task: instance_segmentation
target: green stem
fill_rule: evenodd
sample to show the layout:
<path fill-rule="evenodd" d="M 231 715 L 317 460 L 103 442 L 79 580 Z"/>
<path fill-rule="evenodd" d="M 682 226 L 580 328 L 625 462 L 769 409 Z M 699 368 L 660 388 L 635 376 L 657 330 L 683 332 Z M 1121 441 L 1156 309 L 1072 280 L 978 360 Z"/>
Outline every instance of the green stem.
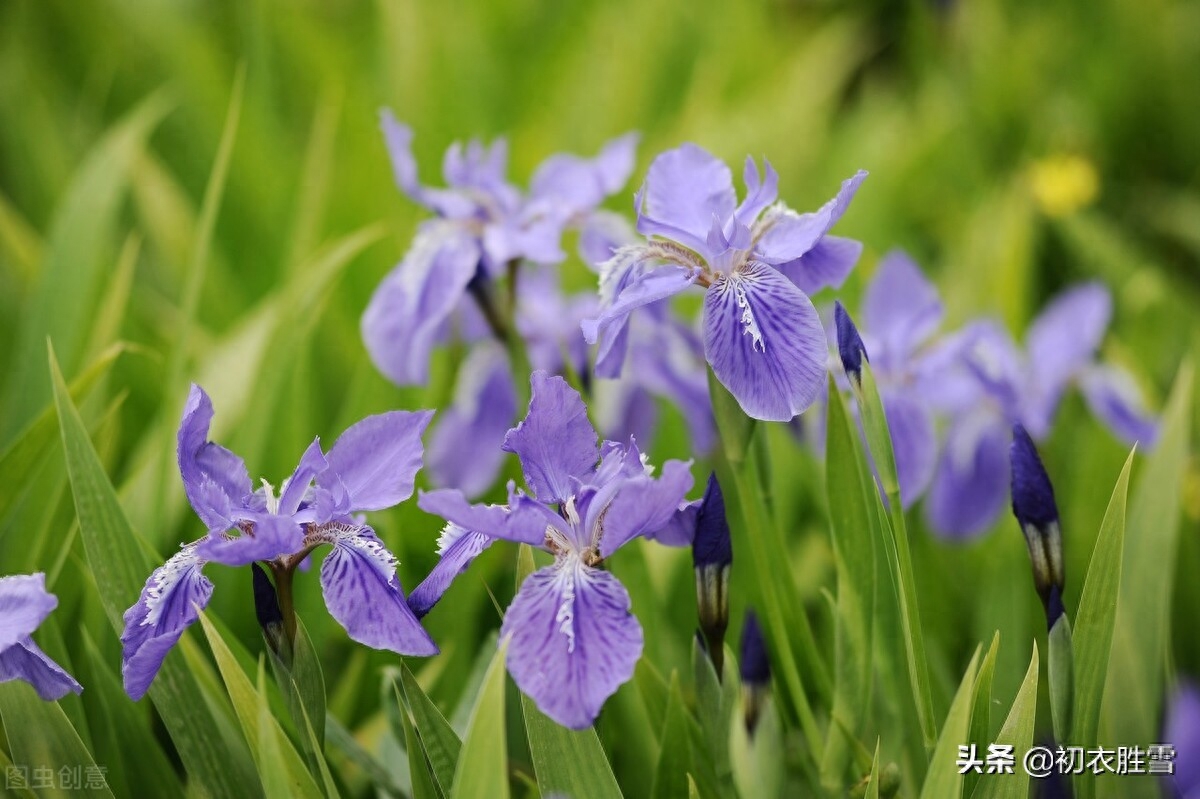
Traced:
<path fill-rule="evenodd" d="M 293 582 L 296 562 L 290 561 L 286 563 L 274 561 L 271 564 L 274 575 L 277 599 L 283 620 L 286 643 L 285 652 L 281 653 L 281 658 L 290 669 L 291 659 L 297 634 L 297 622 L 294 599 Z"/>

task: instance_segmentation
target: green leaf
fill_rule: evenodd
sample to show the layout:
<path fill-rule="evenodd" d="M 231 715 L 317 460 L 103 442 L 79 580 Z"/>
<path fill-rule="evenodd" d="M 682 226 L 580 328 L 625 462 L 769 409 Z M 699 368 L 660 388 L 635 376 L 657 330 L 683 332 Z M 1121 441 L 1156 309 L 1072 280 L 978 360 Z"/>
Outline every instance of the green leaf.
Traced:
<path fill-rule="evenodd" d="M 876 577 L 874 488 L 863 479 L 865 472 L 859 453 L 857 431 L 850 418 L 843 399 L 831 379 L 829 383 L 826 446 L 826 491 L 837 581 L 834 642 L 835 662 L 835 684 L 829 736 L 820 764 L 821 783 L 829 790 L 836 790 L 844 784 L 844 775 L 851 756 L 850 737 L 859 730 L 871 707 L 873 629 Z"/>
<path fill-rule="evenodd" d="M 724 661 L 725 682 L 719 681 L 712 661 L 698 639 L 693 636 L 692 657 L 696 697 L 696 714 L 699 720 L 707 755 L 717 779 L 724 780 L 731 772 L 728 753 L 730 721 L 737 705 L 737 684 L 736 663 L 730 659 Z M 729 647 L 725 645 L 725 655 L 729 654 Z"/>
<path fill-rule="evenodd" d="M 42 356 L 47 338 L 53 341 L 69 374 L 75 371 L 83 354 L 95 299 L 107 269 L 106 255 L 126 187 L 129 169 L 143 148 L 146 138 L 167 112 L 169 103 L 159 93 L 142 102 L 96 144 L 80 167 L 57 210 L 46 240 L 45 261 L 34 291 L 24 311 L 4 414 L 0 422 L 0 441 L 8 441 L 13 431 L 26 423 L 49 398 L 42 370 Z"/>
<path fill-rule="evenodd" d="M 399 687 L 393 683 L 393 692 L 395 693 L 398 706 L 398 716 L 402 724 L 405 747 L 408 756 L 411 779 L 412 799 L 441 799 L 442 795 L 435 785 L 423 748 L 408 713 L 401 699 Z"/>
<path fill-rule="evenodd" d="M 990 708 L 992 700 L 992 685 L 1001 634 L 997 631 L 980 667 L 974 690 L 972 715 L 967 743 L 975 744 L 979 751 L 986 752 L 988 744 L 992 743 L 990 736 Z M 964 775 L 963 796 L 971 796 L 976 784 L 978 776 L 973 770 Z"/>
<path fill-rule="evenodd" d="M 259 768 L 264 790 L 268 797 L 288 797 L 292 799 L 323 799 L 323 795 L 305 767 L 301 758 L 284 734 L 271 712 L 266 693 L 264 664 L 260 661 L 258 676 L 258 691 L 251 690 L 257 716 L 257 747 Z M 232 668 L 244 679 L 244 675 L 234 662 Z M 206 627 L 206 633 L 215 632 L 215 628 Z M 329 799 L 334 799 L 335 793 Z"/>
<path fill-rule="evenodd" d="M 871 769 L 863 799 L 879 799 L 879 742 L 877 741 L 872 761 Z"/>
<path fill-rule="evenodd" d="M 730 758 L 734 782 L 739 796 L 772 799 L 782 796 L 785 773 L 785 753 L 782 725 L 772 697 L 768 696 L 761 709 L 757 726 L 753 735 L 749 734 L 740 713 L 731 720 L 730 735 Z"/>
<path fill-rule="evenodd" d="M 1088 568 L 1073 634 L 1074 642 L 1073 658 L 1075 669 L 1071 745 L 1089 747 L 1096 745 L 1099 720 L 1112 643 L 1122 576 L 1122 556 L 1124 544 L 1126 502 L 1129 477 L 1134 455 L 1132 451 L 1126 460 L 1110 499 Z M 1095 780 L 1085 773 L 1075 782 L 1081 799 L 1088 799 L 1094 794 Z"/>
<path fill-rule="evenodd" d="M 401 662 L 401 690 L 411 712 L 425 752 L 442 795 L 449 795 L 453 784 L 462 744 L 456 733 L 438 709 L 421 688 L 405 663 Z"/>
<path fill-rule="evenodd" d="M 31 686 L 19 680 L 0 683 L 0 712 L 14 762 L 29 769 L 48 768 L 53 769 L 56 785 L 58 772 L 62 768 L 83 769 L 97 765 L 58 703 L 41 700 Z M 102 790 L 82 788 L 71 792 L 71 796 L 106 797 L 112 799 L 112 792 L 105 786 Z"/>
<path fill-rule="evenodd" d="M 286 738 L 270 710 L 265 690 L 256 690 L 217 630 L 205 614 L 200 613 L 200 622 L 241 725 L 246 739 L 251 745 L 266 796 L 289 796 L 322 797 L 321 792 L 312 778 L 301 756 Z"/>
<path fill-rule="evenodd" d="M 50 367 L 65 456 L 87 559 L 106 614 L 115 632 L 124 630 L 123 611 L 135 601 L 154 566 L 129 525 L 87 432 L 70 398 L 51 349 Z M 216 799 L 234 799 L 257 794 L 249 752 L 242 742 L 225 736 L 225 728 L 214 716 L 196 678 L 177 655 L 168 655 L 148 692 L 172 738 L 189 775 L 196 780 Z"/>
<path fill-rule="evenodd" d="M 504 639 L 495 653 L 476 701 L 455 772 L 453 785 L 450 795 L 451 799 L 508 799 L 510 794 L 508 778 L 505 715 L 505 661 L 508 642 Z"/>
<path fill-rule="evenodd" d="M 672 673 L 663 728 L 661 752 L 653 778 L 651 793 L 652 799 L 688 799 L 688 774 L 692 770 L 691 755 L 688 736 L 686 712 L 679 686 L 677 674 Z"/>
<path fill-rule="evenodd" d="M 973 697 L 980 652 L 977 648 L 956 693 L 932 754 L 928 771 L 920 793 L 921 799 L 945 799 L 962 796 L 963 778 L 956 763 L 959 746 L 965 743 L 969 728 Z"/>
<path fill-rule="evenodd" d="M 1074 652 L 1071 627 L 1068 617 L 1064 614 L 1054 624 L 1048 635 L 1048 686 L 1051 708 L 1052 726 L 1057 741 L 1070 741 L 1073 710 L 1075 699 L 1075 675 Z"/>
<path fill-rule="evenodd" d="M 293 646 L 292 664 L 289 669 L 270 646 L 266 647 L 276 679 L 297 729 L 303 733 L 306 718 L 313 728 L 315 741 L 314 753 L 323 751 L 326 713 L 325 687 L 321 666 L 312 642 L 302 621 L 297 617 L 297 634 Z M 302 743 L 307 747 L 308 743 L 302 735 Z"/>
<path fill-rule="evenodd" d="M 1105 741 L 1149 741 L 1159 733 L 1159 711 L 1170 649 L 1170 603 L 1173 591 L 1181 518 L 1180 504 L 1190 453 L 1194 372 L 1190 362 L 1181 366 L 1163 416 L 1155 448 L 1148 458 L 1130 502 L 1125 539 L 1121 587 L 1106 692 L 1108 696 L 1103 727 Z"/>
<path fill-rule="evenodd" d="M 622 794 L 602 747 L 594 727 L 576 731 L 565 728 L 542 713 L 531 698 L 522 693 L 521 702 L 529 746 L 539 790 L 543 796 L 553 794 L 600 799 L 620 798 Z M 518 549 L 517 587 L 535 568 L 530 546 L 522 544 Z"/>
<path fill-rule="evenodd" d="M 1038 650 L 1035 642 L 1029 667 L 1004 724 L 996 737 L 995 744 L 1011 746 L 1017 761 L 1012 774 L 982 775 L 971 799 L 1026 799 L 1029 791 L 1029 776 L 1022 769 L 1019 758 L 1032 747 L 1036 720 L 1039 665 Z"/>

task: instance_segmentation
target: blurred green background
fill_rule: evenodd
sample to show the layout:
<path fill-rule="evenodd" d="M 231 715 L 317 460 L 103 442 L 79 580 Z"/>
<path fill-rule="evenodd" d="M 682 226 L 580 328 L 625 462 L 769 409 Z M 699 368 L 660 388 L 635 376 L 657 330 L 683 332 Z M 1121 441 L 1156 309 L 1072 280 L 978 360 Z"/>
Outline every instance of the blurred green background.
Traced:
<path fill-rule="evenodd" d="M 1158 409 L 1182 360 L 1200 338 L 1200 3 L 1167 1 L 763 2 L 616 0 L 588 2 L 221 2 L 5 0 L 0 12 L 0 450 L 51 400 L 44 344 L 49 335 L 69 379 L 116 340 L 130 343 L 83 409 L 134 526 L 161 557 L 202 532 L 185 504 L 173 460 L 173 436 L 189 381 L 202 382 L 217 406 L 215 437 L 245 457 L 251 472 L 278 484 L 315 433 L 327 443 L 365 412 L 445 404 L 453 374 L 451 359 L 439 358 L 428 390 L 398 390 L 373 371 L 361 344 L 357 321 L 376 284 L 401 256 L 423 214 L 395 188 L 376 120 L 384 105 L 414 128 L 423 177 L 436 184 L 445 145 L 472 136 L 509 136 L 512 175 L 519 184 L 553 151 L 593 154 L 605 140 L 631 129 L 643 133 L 635 177 L 609 206 L 628 212 L 632 193 L 654 153 L 690 139 L 737 165 L 746 153 L 769 158 L 780 174 L 781 197 L 796 209 L 816 208 L 858 167 L 872 173 L 837 232 L 866 242 L 864 260 L 844 291 L 850 306 L 881 253 L 906 247 L 942 288 L 952 326 L 980 314 L 997 314 L 1017 333 L 1051 294 L 1076 280 L 1101 278 L 1117 298 L 1105 356 L 1130 368 Z M 1007 518 L 992 535 L 972 545 L 946 546 L 919 533 L 915 545 L 939 708 L 944 708 L 974 644 L 1000 627 L 1007 643 L 995 676 L 998 696 L 1015 692 L 1038 624 L 1020 534 Z M 47 569 L 62 603 L 55 619 L 62 659 L 89 675 L 69 628 L 83 623 L 111 665 L 120 651 L 97 605 L 79 544 L 61 454 L 47 451 L 0 515 L 0 573 Z M 1071 398 L 1045 453 L 1064 507 L 1071 608 L 1124 450 Z M 511 594 L 511 552 L 490 551 L 429 620 L 446 653 L 421 676 L 436 698 L 453 705 L 487 631 L 499 624 L 488 590 L 503 604 Z M 613 567 L 627 579 L 659 670 L 686 663 L 693 616 L 687 553 L 645 550 Z M 332 713 L 365 734 L 378 722 L 377 670 L 395 659 L 352 645 L 326 615 L 314 574 L 300 577 L 301 611 L 323 652 Z M 797 586 L 825 629 L 819 588 L 831 582 L 819 468 L 781 434 L 773 441 L 788 466 L 775 474 L 795 521 Z M 375 516 L 375 525 L 400 557 L 403 584 L 412 587 L 431 565 L 439 521 L 408 507 Z M 1175 564 L 1178 626 L 1200 610 L 1200 476 L 1193 465 L 1185 482 L 1182 544 Z M 215 613 L 257 653 L 248 573 L 213 568 Z M 202 212 L 240 70 L 245 82 L 225 184 Z M 1179 670 L 1200 675 L 1200 643 L 1177 626 L 1172 648 Z M 655 444 L 655 460 L 691 454 L 677 418 Z M 591 287 L 592 275 L 574 260 L 563 268 L 571 286 Z"/>

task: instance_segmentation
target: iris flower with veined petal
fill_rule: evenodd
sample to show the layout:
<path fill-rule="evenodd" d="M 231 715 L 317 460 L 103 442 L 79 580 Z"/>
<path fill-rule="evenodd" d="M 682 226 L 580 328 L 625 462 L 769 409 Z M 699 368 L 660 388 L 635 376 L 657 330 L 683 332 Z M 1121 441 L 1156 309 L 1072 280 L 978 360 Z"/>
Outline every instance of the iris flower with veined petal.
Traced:
<path fill-rule="evenodd" d="M 489 282 L 504 275 L 511 265 L 521 261 L 558 264 L 565 256 L 560 246 L 563 230 L 605 224 L 595 211 L 600 202 L 624 185 L 632 168 L 637 136 L 629 134 L 609 142 L 593 160 L 560 154 L 547 159 L 534 174 L 527 195 L 506 180 L 507 143 L 498 139 L 488 148 L 476 139 L 465 148 L 455 143 L 446 153 L 443 170 L 448 188 L 433 188 L 420 184 L 411 148 L 412 131 L 385 111 L 381 118 L 396 181 L 408 196 L 437 215 L 421 225 L 410 251 L 378 287 L 362 318 L 362 332 L 370 357 L 383 374 L 399 385 L 423 385 L 427 380 L 430 354 L 450 317 L 468 292 L 476 294 L 487 317 L 489 313 L 485 296 Z M 499 331 L 499 320 L 492 316 L 488 321 Z"/>
<path fill-rule="evenodd" d="M 650 475 L 635 444 L 600 443 L 580 396 L 561 379 L 539 371 L 532 376 L 532 397 L 526 418 L 509 432 L 503 448 L 519 456 L 530 494 L 510 486 L 507 505 L 470 505 L 460 491 L 445 489 L 421 494 L 418 501 L 423 510 L 440 515 L 450 523 L 442 543 L 443 560 L 410 600 L 420 596 L 423 613 L 483 546 L 498 538 L 537 546 L 555 555 L 554 565 L 537 570 L 526 578 L 505 615 L 500 636 L 510 638 L 507 665 L 516 683 L 551 719 L 576 730 L 592 724 L 605 700 L 632 675 L 643 646 L 642 629 L 630 612 L 630 597 L 618 579 L 601 568 L 603 561 L 635 537 L 652 535 L 669 523 L 693 482 L 688 463 L 668 460 L 657 480 Z"/>
<path fill-rule="evenodd" d="M 15 575 L 0 577 L 0 682 L 19 679 L 31 684 L 43 700 L 50 701 L 57 700 L 69 692 L 80 693 L 83 687 L 38 647 L 31 636 L 36 629 L 57 606 L 57 598 L 46 591 L 44 573 L 27 575 Z"/>
<path fill-rule="evenodd" d="M 1059 403 L 1070 386 L 1078 385 L 1092 413 L 1123 441 L 1151 448 L 1157 436 L 1157 421 L 1146 410 L 1132 377 L 1119 367 L 1099 362 L 1095 356 L 1111 318 L 1112 302 L 1108 291 L 1102 284 L 1090 283 L 1071 288 L 1056 297 L 1031 324 L 1021 350 L 1003 328 L 993 322 L 976 322 L 958 334 L 959 368 L 945 371 L 942 400 L 951 419 L 926 502 L 926 514 L 933 529 L 943 535 L 970 536 L 989 528 L 1003 508 L 1009 481 L 1008 441 L 1011 424 L 1020 423 L 1036 441 L 1048 436 Z"/>
<path fill-rule="evenodd" d="M 798 214 L 776 201 L 778 177 L 768 162 L 761 177 L 753 159 L 747 158 L 744 175 L 748 195 L 738 205 L 729 168 L 697 145 L 687 144 L 657 156 L 635 201 L 638 231 L 650 238 L 646 243 L 620 249 L 606 264 L 601 279 L 602 311 L 582 328 L 590 344 L 598 341 L 597 374 L 612 376 L 619 372 L 628 342 L 628 318 L 635 309 L 667 299 L 693 285 L 705 286 L 704 353 L 716 376 L 752 418 L 786 422 L 810 406 L 823 388 L 825 369 L 825 335 L 807 294 L 842 283 L 862 252 L 860 243 L 827 234 L 847 207 L 866 173 L 861 171 L 843 183 L 838 195 L 814 213 Z"/>
<path fill-rule="evenodd" d="M 192 385 L 178 433 L 178 460 L 187 498 L 209 531 L 207 536 L 184 546 L 151 575 L 137 602 L 124 613 L 123 674 L 126 692 L 136 700 L 145 694 L 167 654 L 210 600 L 214 585 L 200 572 L 208 562 L 237 567 L 261 560 L 286 579 L 313 550 L 324 543 L 332 546 L 322 565 L 320 579 L 329 611 L 356 642 L 411 655 L 433 655 L 438 649 L 408 607 L 396 573 L 397 561 L 371 529 L 351 514 L 392 507 L 411 495 L 422 457 L 421 435 L 433 413 L 396 411 L 367 417 L 346 430 L 326 454 L 315 439 L 277 497 L 269 483 L 255 491 L 242 458 L 207 439 L 214 408 L 202 388 Z"/>

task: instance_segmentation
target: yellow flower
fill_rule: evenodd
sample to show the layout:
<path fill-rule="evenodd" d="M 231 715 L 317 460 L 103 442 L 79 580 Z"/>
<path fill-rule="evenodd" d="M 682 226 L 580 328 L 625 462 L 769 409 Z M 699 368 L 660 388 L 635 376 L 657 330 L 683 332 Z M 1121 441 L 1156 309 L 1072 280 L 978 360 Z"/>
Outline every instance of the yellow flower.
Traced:
<path fill-rule="evenodd" d="M 1093 202 L 1099 192 L 1099 176 L 1091 161 L 1078 155 L 1057 154 L 1043 158 L 1033 163 L 1029 169 L 1029 182 L 1035 200 L 1045 215 L 1053 217 L 1065 217 Z"/>

